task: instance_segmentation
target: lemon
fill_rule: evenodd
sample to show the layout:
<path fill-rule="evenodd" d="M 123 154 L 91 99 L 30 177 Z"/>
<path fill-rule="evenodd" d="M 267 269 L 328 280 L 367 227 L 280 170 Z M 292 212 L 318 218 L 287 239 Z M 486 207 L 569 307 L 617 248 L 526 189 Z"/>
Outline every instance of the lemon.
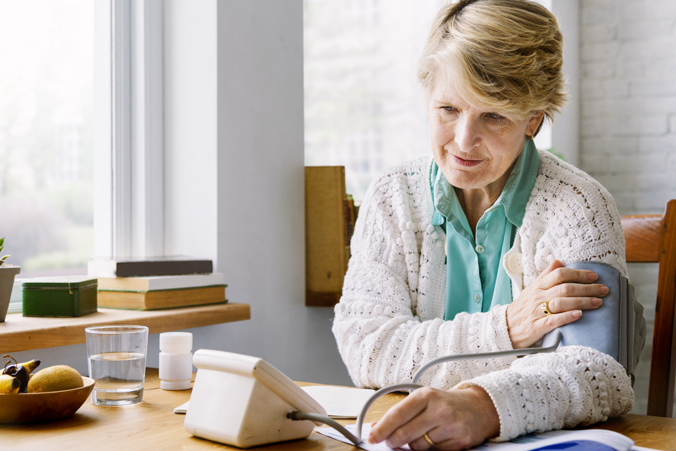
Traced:
<path fill-rule="evenodd" d="M 32 393 L 58 391 L 81 387 L 84 385 L 82 378 L 76 370 L 66 365 L 56 365 L 40 370 L 31 377 L 28 383 L 27 392 Z"/>

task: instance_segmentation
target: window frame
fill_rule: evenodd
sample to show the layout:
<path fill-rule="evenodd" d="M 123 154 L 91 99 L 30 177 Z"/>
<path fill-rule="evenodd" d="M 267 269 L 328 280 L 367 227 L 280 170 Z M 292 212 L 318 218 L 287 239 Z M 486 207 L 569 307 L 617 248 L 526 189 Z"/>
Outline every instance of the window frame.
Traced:
<path fill-rule="evenodd" d="M 164 162 L 163 139 L 163 5 L 161 0 L 102 0 L 95 3 L 95 198 L 94 216 L 95 256 L 100 258 L 151 257 L 164 256 Z"/>

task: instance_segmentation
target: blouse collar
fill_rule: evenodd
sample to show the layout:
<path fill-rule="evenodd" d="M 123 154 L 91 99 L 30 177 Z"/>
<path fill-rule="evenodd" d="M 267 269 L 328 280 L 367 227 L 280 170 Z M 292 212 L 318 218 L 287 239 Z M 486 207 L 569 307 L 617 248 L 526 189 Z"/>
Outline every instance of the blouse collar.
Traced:
<path fill-rule="evenodd" d="M 532 139 L 527 139 L 521 152 L 498 199 L 494 202 L 494 207 L 502 205 L 508 220 L 516 227 L 520 227 L 522 223 L 528 201 L 536 179 L 540 160 L 538 152 Z M 431 225 L 442 225 L 452 212 L 452 206 L 459 206 L 457 197 L 453 188 L 439 169 L 435 161 L 432 166 L 430 181 L 434 209 Z"/>

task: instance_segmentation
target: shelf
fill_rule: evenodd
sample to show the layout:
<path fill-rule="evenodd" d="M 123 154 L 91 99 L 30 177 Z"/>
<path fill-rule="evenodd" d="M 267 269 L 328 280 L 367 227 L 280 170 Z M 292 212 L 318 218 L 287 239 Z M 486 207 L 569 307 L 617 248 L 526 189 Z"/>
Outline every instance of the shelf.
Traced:
<path fill-rule="evenodd" d="M 4 323 L 0 323 L 0 353 L 7 353 L 85 343 L 84 328 L 92 326 L 115 325 L 143 325 L 148 327 L 151 334 L 219 324 L 250 319 L 250 308 L 248 304 L 229 304 L 150 311 L 117 310 L 100 308 L 96 313 L 77 318 L 46 318 L 24 317 L 19 314 L 8 314 Z"/>

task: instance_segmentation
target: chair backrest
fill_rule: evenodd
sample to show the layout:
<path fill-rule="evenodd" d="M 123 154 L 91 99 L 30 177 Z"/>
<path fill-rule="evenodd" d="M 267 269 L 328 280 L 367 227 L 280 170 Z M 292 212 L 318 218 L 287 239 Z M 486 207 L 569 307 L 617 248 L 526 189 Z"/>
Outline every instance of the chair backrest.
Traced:
<path fill-rule="evenodd" d="M 627 263 L 654 262 L 659 264 L 659 273 L 653 335 L 647 415 L 671 417 L 674 397 L 674 385 L 676 378 L 676 336 L 674 329 L 676 294 L 676 200 L 671 200 L 667 203 L 665 215 L 631 216 L 622 216 L 622 223 L 626 244 L 626 259 Z"/>

